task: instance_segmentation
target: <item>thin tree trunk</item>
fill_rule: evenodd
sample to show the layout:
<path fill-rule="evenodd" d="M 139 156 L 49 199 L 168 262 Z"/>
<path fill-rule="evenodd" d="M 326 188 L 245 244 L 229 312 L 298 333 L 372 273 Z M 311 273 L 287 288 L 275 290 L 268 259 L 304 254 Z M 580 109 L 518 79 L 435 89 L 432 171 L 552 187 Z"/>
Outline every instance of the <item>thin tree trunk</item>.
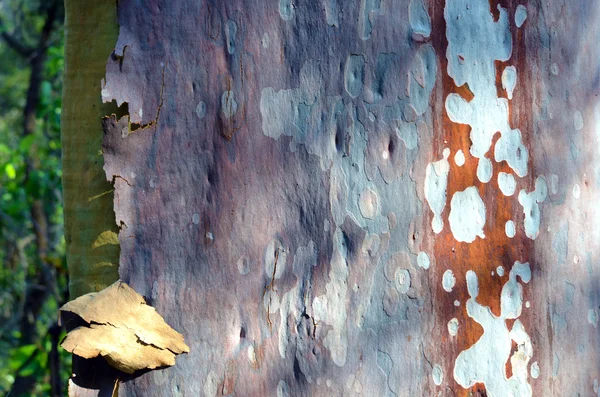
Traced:
<path fill-rule="evenodd" d="M 114 105 L 102 103 L 100 94 L 101 82 L 105 72 L 106 59 L 114 47 L 118 31 L 115 4 L 113 0 L 86 1 L 67 0 L 65 4 L 65 79 L 61 117 L 62 139 L 63 188 L 65 215 L 65 236 L 67 243 L 67 262 L 69 270 L 69 286 L 72 299 L 87 293 L 100 290 L 118 279 L 118 263 L 119 249 L 116 240 L 117 227 L 114 222 L 114 212 L 112 208 L 112 186 L 103 179 L 103 160 L 101 153 L 102 127 L 97 121 L 116 110 Z"/>

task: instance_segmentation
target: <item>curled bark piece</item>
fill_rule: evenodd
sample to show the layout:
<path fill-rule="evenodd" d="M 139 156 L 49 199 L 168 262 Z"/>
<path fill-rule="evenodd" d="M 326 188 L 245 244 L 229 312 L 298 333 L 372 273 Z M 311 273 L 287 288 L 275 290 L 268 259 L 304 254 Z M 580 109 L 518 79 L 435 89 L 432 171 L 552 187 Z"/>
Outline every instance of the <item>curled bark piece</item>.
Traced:
<path fill-rule="evenodd" d="M 69 332 L 61 345 L 66 350 L 83 358 L 103 357 L 114 367 L 126 373 L 132 373 L 138 370 L 155 368 L 175 365 L 175 355 L 189 352 L 189 347 L 185 344 L 183 336 L 169 326 L 153 307 L 147 305 L 143 297 L 122 281 L 118 281 L 100 292 L 87 294 L 65 304 L 59 311 L 70 312 L 82 318 L 89 325 L 78 327 Z"/>

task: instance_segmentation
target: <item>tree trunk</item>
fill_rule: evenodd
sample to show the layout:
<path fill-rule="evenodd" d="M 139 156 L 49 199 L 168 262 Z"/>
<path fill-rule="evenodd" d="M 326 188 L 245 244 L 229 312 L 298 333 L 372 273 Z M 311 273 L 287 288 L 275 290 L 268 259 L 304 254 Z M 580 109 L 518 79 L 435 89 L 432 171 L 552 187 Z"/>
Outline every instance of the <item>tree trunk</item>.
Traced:
<path fill-rule="evenodd" d="M 125 116 L 105 115 L 103 149 L 106 179 L 114 183 L 114 208 L 120 243 L 119 275 L 184 336 L 191 350 L 172 367 L 120 379 L 119 396 L 239 395 L 316 396 L 358 395 L 379 396 L 557 395 L 598 393 L 599 228 L 600 170 L 599 35 L 600 4 L 578 0 L 564 3 L 469 0 L 434 0 L 267 2 L 192 0 L 138 2 L 122 0 L 117 5 L 119 35 L 115 45 L 91 34 L 87 37 L 112 46 L 101 87 L 87 86 L 82 93 L 128 106 Z M 83 102 L 86 125 L 98 129 L 100 108 Z M 77 179 L 84 159 L 64 164 Z M 101 27 L 113 16 L 108 9 L 94 18 Z M 68 52 L 84 45 L 67 35 Z M 83 134 L 66 124 L 65 139 Z M 86 395 L 85 387 L 72 386 L 71 395 Z M 89 154 L 98 149 L 96 136 L 89 139 Z M 83 208 L 72 205 L 72 225 Z M 81 229 L 99 231 L 99 225 L 87 223 Z M 95 268 L 88 262 L 77 271 Z M 87 180 L 100 185 L 97 174 Z M 70 239 L 71 252 L 80 247 Z"/>
<path fill-rule="evenodd" d="M 67 0 L 65 4 L 65 72 L 61 121 L 62 133 L 63 191 L 70 294 L 72 299 L 89 292 L 100 290 L 118 280 L 118 263 L 119 251 L 116 236 L 118 229 L 114 222 L 114 212 L 112 208 L 112 186 L 104 179 L 103 160 L 101 153 L 102 132 L 101 117 L 115 111 L 115 105 L 101 103 L 100 82 L 104 75 L 107 56 L 112 51 L 118 32 L 115 4 L 113 0 L 89 1 Z"/>

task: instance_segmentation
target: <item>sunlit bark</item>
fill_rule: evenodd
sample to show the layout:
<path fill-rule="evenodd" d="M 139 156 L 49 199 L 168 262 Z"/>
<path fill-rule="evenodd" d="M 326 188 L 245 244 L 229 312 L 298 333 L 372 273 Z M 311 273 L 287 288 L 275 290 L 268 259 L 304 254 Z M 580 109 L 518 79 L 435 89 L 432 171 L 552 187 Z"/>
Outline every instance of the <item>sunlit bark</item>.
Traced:
<path fill-rule="evenodd" d="M 127 110 L 118 116 L 105 113 L 103 145 L 105 179 L 114 183 L 115 224 L 120 225 L 120 277 L 142 295 L 189 344 L 190 354 L 179 357 L 174 367 L 120 379 L 119 395 L 161 395 L 320 396 L 360 394 L 377 396 L 558 395 L 597 393 L 599 233 L 597 225 L 600 176 L 599 32 L 600 5 L 580 0 L 567 3 L 464 0 L 261 2 L 178 1 L 118 2 L 119 35 L 107 60 L 103 83 L 90 92 Z M 103 387 L 112 390 L 117 373 L 103 378 Z M 89 114 L 91 124 L 100 126 L 100 116 Z M 83 384 L 72 389 L 72 394 L 87 393 Z"/>

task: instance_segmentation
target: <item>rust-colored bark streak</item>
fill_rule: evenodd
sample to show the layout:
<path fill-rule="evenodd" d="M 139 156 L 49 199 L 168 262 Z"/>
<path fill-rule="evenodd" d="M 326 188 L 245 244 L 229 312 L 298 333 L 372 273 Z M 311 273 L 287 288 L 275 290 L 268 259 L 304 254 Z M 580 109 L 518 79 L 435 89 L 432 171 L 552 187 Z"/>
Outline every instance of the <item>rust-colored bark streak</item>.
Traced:
<path fill-rule="evenodd" d="M 439 350 L 436 360 L 443 364 L 445 378 L 457 396 L 485 395 L 484 387 L 479 383 L 469 390 L 464 389 L 453 380 L 454 361 L 460 352 L 472 346 L 483 334 L 483 328 L 467 315 L 465 304 L 469 297 L 465 278 L 467 270 L 473 270 L 477 273 L 480 291 L 477 300 L 483 305 L 488 306 L 497 317 L 500 313 L 500 294 L 514 261 L 530 262 L 533 274 L 537 266 L 533 257 L 533 242 L 525 236 L 523 228 L 523 212 L 517 198 L 521 189 L 532 190 L 536 176 L 532 166 L 530 142 L 532 134 L 532 95 L 530 85 L 523 31 L 528 24 L 517 30 L 513 18 L 518 2 L 490 0 L 491 10 L 497 20 L 496 9 L 498 4 L 508 9 L 513 37 L 513 51 L 509 62 L 496 62 L 496 84 L 499 96 L 507 97 L 500 82 L 504 66 L 515 65 L 518 72 L 518 79 L 513 98 L 509 103 L 510 126 L 521 130 L 524 143 L 530 154 L 528 174 L 525 178 L 517 178 L 517 190 L 513 196 L 505 197 L 499 189 L 497 178 L 499 172 L 513 172 L 506 162 L 496 163 L 493 159 L 494 146 L 500 135 L 494 136 L 492 147 L 488 153 L 493 163 L 493 176 L 489 183 L 481 183 L 477 177 L 477 160 L 470 155 L 470 126 L 453 123 L 449 118 L 443 105 L 449 93 L 457 93 L 467 100 L 473 99 L 473 95 L 467 86 L 457 87 L 447 72 L 446 50 L 448 46 L 444 16 L 445 0 L 435 0 L 429 10 L 432 20 L 432 43 L 438 55 L 441 80 L 436 83 L 443 85 L 443 98 L 432 98 L 432 103 L 441 103 L 443 108 L 434 110 L 434 136 L 430 161 L 441 159 L 443 148 L 448 147 L 451 151 L 446 206 L 443 213 L 445 229 L 437 236 L 431 232 L 431 212 L 427 210 L 423 226 L 427 231 L 425 239 L 433 239 L 433 254 L 436 265 L 429 270 L 430 281 L 433 285 L 432 296 L 437 319 L 435 332 L 441 345 L 451 347 Z M 486 206 L 485 240 L 478 238 L 471 244 L 456 242 L 449 227 L 450 200 L 455 192 L 463 190 L 470 186 L 476 186 Z M 451 294 L 443 290 L 441 280 L 445 269 L 452 269 L 456 278 L 456 284 Z M 460 326 L 458 336 L 451 339 L 445 326 L 452 317 L 458 318 Z M 518 229 L 514 238 L 508 238 L 505 233 L 505 222 L 512 219 Z M 454 161 L 454 154 L 460 149 L 465 153 L 466 163 L 459 168 Z M 503 266 L 506 271 L 505 277 L 491 276 L 498 266 Z M 528 330 L 527 310 L 524 309 L 520 319 Z M 525 297 L 532 293 L 527 285 L 524 292 Z M 461 303 L 457 308 L 453 303 L 456 299 Z"/>

